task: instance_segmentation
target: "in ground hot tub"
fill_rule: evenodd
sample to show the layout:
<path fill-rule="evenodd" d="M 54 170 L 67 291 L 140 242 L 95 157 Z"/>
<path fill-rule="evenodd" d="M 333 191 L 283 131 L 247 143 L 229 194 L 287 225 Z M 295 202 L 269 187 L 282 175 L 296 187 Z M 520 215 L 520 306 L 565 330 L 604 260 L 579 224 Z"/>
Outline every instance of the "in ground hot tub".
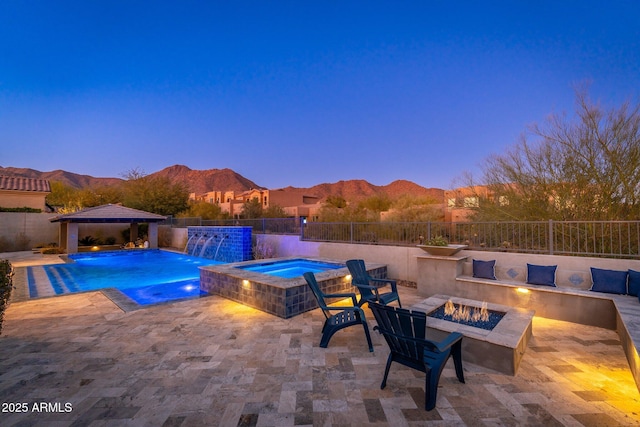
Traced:
<path fill-rule="evenodd" d="M 303 274 L 310 271 L 316 274 L 331 270 L 342 269 L 346 266 L 344 263 L 331 262 L 300 258 L 288 259 L 275 261 L 263 262 L 247 265 L 241 265 L 235 267 L 244 270 L 285 278 L 291 278 L 302 277 Z"/>
<path fill-rule="evenodd" d="M 357 293 L 357 289 L 352 285 L 348 270 L 344 261 L 328 259 L 291 257 L 208 266 L 200 269 L 200 289 L 211 294 L 218 295 L 283 318 L 289 318 L 310 310 L 317 308 L 317 303 L 302 274 L 307 271 L 314 271 L 318 284 L 324 293 L 343 293 L 348 292 Z M 388 268 L 383 264 L 367 263 L 367 270 L 372 277 L 386 278 Z M 273 273 L 286 270 L 284 274 L 294 277 L 283 277 Z"/>

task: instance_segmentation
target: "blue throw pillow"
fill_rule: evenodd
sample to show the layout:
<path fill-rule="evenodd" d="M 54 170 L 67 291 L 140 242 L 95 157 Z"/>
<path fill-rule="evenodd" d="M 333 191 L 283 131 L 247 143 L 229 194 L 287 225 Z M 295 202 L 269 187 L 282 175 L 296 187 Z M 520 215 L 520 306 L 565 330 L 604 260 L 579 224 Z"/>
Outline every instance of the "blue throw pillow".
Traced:
<path fill-rule="evenodd" d="M 627 294 L 627 281 L 628 271 L 609 270 L 596 268 L 591 267 L 592 283 L 591 291 L 618 294 Z"/>
<path fill-rule="evenodd" d="M 527 262 L 527 284 L 542 285 L 556 287 L 555 279 L 556 275 L 557 265 L 549 266 L 543 266 L 528 264 Z"/>
<path fill-rule="evenodd" d="M 495 273 L 495 266 L 496 260 L 488 261 L 474 260 L 473 261 L 473 277 L 479 278 L 483 278 L 487 279 L 496 280 Z"/>
<path fill-rule="evenodd" d="M 640 296 L 640 272 L 634 270 L 628 269 L 628 289 L 627 294 L 634 296 Z"/>

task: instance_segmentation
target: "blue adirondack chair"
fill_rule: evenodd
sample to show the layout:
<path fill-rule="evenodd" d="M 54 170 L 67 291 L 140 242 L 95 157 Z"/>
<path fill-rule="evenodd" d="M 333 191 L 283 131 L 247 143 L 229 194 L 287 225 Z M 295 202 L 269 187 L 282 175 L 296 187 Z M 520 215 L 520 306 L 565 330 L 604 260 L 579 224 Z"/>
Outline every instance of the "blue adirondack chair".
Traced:
<path fill-rule="evenodd" d="M 372 310 L 378 325 L 373 328 L 382 334 L 390 348 L 390 352 L 387 362 L 381 389 L 385 388 L 388 374 L 392 362 L 396 362 L 409 367 L 426 373 L 425 394 L 425 409 L 429 411 L 435 408 L 439 380 L 443 369 L 449 357 L 453 357 L 457 377 L 460 382 L 464 383 L 461 353 L 461 346 L 463 335 L 457 332 L 450 333 L 443 341 L 437 342 L 426 339 L 426 314 L 422 312 L 409 310 L 382 305 L 371 301 L 368 307 Z"/>
<path fill-rule="evenodd" d="M 346 262 L 348 268 L 352 277 L 352 284 L 357 287 L 360 293 L 360 299 L 357 304 L 360 308 L 364 303 L 371 301 L 376 301 L 385 305 L 396 300 L 401 308 L 402 307 L 397 289 L 396 281 L 391 279 L 386 279 L 374 278 L 369 275 L 366 269 L 364 260 L 358 259 L 353 259 Z M 390 284 L 391 292 L 380 293 L 379 289 Z"/>
<path fill-rule="evenodd" d="M 302 275 L 311 289 L 326 319 L 322 331 L 322 335 L 320 347 L 326 348 L 332 336 L 338 331 L 344 328 L 360 324 L 363 326 L 369 347 L 369 351 L 373 353 L 373 347 L 369 331 L 364 312 L 361 308 L 356 305 L 356 297 L 355 293 L 326 294 L 322 292 L 316 280 L 315 275 L 311 272 L 307 272 Z M 328 306 L 325 300 L 327 298 L 351 298 L 353 302 L 353 306 Z"/>

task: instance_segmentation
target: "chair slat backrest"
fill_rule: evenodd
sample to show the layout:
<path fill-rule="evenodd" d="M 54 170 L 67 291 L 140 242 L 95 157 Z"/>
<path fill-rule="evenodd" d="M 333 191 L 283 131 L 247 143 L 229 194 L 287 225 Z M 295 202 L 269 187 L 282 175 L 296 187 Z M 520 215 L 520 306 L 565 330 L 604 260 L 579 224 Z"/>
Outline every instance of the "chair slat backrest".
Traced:
<path fill-rule="evenodd" d="M 370 277 L 366 269 L 364 260 L 360 259 L 354 259 L 346 261 L 346 264 L 352 277 L 352 283 L 354 286 L 363 285 L 369 285 L 369 281 Z M 365 288 L 359 288 L 359 291 L 363 299 L 367 300 L 374 296 L 373 292 L 369 289 Z"/>
<path fill-rule="evenodd" d="M 303 276 L 315 297 L 317 301 L 318 305 L 322 310 L 326 318 L 329 317 L 327 305 L 324 299 L 324 294 L 321 290 L 316 280 L 315 275 L 311 272 L 304 272 Z"/>
<path fill-rule="evenodd" d="M 408 358 L 418 361 L 423 359 L 425 345 L 431 347 L 425 339 L 426 335 L 426 314 L 421 312 L 385 306 L 372 302 L 368 305 L 373 313 L 378 324 L 377 328 L 382 333 L 392 352 L 400 354 Z"/>

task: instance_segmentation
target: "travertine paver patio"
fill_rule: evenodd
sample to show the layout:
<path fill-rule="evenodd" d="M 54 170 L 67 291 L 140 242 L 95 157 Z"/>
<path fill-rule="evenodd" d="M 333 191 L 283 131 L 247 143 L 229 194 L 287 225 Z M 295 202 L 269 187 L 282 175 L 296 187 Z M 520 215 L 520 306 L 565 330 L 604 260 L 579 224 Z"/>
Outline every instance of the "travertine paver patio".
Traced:
<path fill-rule="evenodd" d="M 339 425 L 343 426 L 426 425 L 520 425 L 615 426 L 640 425 L 640 397 L 615 331 L 534 317 L 533 335 L 516 376 L 501 374 L 468 363 L 464 364 L 466 384 L 458 383 L 450 361 L 442 376 L 436 410 L 424 412 L 424 375 L 394 364 L 385 391 L 379 388 L 388 351 L 380 335 L 373 333 L 375 353 L 368 352 L 362 328 L 350 328 L 336 333 L 327 349 L 318 348 L 323 318 L 318 309 L 290 319 L 282 319 L 216 296 L 124 312 L 99 291 L 81 294 L 12 303 L 6 314 L 0 345 L 0 403 L 27 403 L 27 413 L 1 413 L 0 425 L 65 425 L 236 426 Z M 409 307 L 422 299 L 413 289 L 400 288 L 402 302 Z M 59 413 L 33 412 L 33 403 L 48 402 Z M 64 412 L 67 401 L 71 406 L 70 412 Z M 371 329 L 375 323 L 369 315 Z"/>

